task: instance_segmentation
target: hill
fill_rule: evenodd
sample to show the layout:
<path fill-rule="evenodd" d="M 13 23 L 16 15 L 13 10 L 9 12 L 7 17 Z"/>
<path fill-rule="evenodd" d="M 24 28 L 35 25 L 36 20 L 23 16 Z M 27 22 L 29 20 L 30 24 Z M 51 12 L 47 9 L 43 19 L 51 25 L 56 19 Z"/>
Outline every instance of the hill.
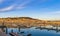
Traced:
<path fill-rule="evenodd" d="M 23 26 L 29 27 L 36 26 L 45 25 L 43 24 L 48 25 L 54 25 L 54 26 L 58 24 L 59 25 L 60 25 L 60 21 L 54 21 L 42 20 L 32 18 L 28 17 L 12 17 L 14 18 L 9 17 L 7 18 L 0 18 L 0 25 L 2 25 L 4 23 L 5 26 L 12 27 L 17 27 L 18 25 Z"/>

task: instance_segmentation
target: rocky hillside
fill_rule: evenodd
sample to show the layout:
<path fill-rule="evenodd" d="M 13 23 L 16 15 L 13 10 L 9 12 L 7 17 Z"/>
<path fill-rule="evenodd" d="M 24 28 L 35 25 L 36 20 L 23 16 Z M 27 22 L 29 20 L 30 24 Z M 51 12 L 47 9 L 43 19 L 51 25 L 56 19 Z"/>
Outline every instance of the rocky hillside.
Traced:
<path fill-rule="evenodd" d="M 8 17 L 9 18 L 0 18 L 0 25 L 2 25 L 4 23 L 5 26 L 9 26 L 9 27 L 21 25 L 29 27 L 32 26 L 38 26 L 46 24 L 44 25 L 50 25 L 48 24 L 52 25 L 53 23 L 53 25 L 60 24 L 60 21 L 51 21 L 43 20 L 35 19 L 28 17 L 16 17 L 12 18 Z"/>

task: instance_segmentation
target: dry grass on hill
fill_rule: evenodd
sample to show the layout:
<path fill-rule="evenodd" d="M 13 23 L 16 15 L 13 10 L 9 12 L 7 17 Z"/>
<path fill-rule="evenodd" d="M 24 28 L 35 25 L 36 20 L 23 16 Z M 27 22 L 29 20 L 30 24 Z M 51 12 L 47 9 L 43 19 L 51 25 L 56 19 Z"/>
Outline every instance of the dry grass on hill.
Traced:
<path fill-rule="evenodd" d="M 35 19 L 28 17 L 17 17 L 13 18 L 0 18 L 0 24 L 1 26 L 4 21 L 4 25 L 9 27 L 21 25 L 28 26 L 28 27 L 31 26 L 39 26 L 44 24 L 47 25 L 58 25 L 56 24 L 60 25 L 60 21 L 53 21 L 41 20 Z"/>

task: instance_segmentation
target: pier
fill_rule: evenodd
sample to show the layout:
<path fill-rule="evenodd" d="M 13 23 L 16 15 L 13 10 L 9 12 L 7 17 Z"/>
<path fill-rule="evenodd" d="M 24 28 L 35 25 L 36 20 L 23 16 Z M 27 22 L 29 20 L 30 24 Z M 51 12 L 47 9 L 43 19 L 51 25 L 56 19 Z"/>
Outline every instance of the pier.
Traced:
<path fill-rule="evenodd" d="M 5 34 L 0 28 L 0 36 L 7 36 L 6 32 Z"/>
<path fill-rule="evenodd" d="M 60 28 L 57 24 L 56 26 L 49 25 L 45 26 L 46 25 L 35 28 L 37 29 L 42 29 L 40 30 L 44 29 L 49 30 L 47 31 L 52 30 L 53 30 L 57 32 L 60 32 Z"/>

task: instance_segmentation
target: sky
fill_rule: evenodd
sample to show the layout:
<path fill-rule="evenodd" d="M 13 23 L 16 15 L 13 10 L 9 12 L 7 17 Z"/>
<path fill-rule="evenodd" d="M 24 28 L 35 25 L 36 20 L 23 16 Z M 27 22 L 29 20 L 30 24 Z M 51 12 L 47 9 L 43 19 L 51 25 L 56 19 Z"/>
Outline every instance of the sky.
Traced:
<path fill-rule="evenodd" d="M 11 17 L 30 17 L 39 19 L 48 20 L 60 20 L 60 0 L 0 0 L 0 18 Z"/>

